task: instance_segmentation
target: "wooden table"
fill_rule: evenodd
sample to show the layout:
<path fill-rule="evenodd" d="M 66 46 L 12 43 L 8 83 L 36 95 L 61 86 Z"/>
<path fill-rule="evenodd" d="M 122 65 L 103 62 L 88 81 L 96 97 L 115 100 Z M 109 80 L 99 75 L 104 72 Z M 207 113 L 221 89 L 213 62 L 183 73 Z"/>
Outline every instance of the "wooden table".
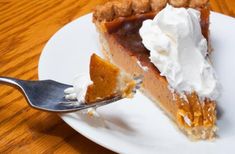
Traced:
<path fill-rule="evenodd" d="M 0 0 L 0 76 L 9 76 L 24 79 L 37 79 L 38 75 L 37 72 L 38 62 L 40 54 L 44 46 L 49 39 L 55 32 L 66 24 L 79 17 L 91 11 L 93 7 L 108 0 L 21 0 Z M 87 139 L 72 129 L 55 114 L 40 112 L 29 107 L 28 106 L 25 100 L 19 92 L 10 87 L 0 85 L 0 153 L 16 152 L 19 153 L 49 153 L 53 152 L 62 153 L 103 153 L 107 154 L 112 152 Z M 226 14 L 231 16 L 235 16 L 235 0 L 211 0 L 211 6 L 212 10 Z"/>

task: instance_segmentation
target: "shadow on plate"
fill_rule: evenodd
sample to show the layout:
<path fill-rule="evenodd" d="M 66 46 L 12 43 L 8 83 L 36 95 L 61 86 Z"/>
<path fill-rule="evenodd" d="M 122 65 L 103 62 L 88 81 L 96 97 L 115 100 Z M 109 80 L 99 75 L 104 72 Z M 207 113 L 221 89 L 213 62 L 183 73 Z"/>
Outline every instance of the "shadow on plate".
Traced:
<path fill-rule="evenodd" d="M 125 134 L 129 134 L 129 135 L 135 132 L 135 131 L 129 124 L 125 122 L 126 121 L 118 116 L 110 115 L 101 116 L 103 115 L 101 114 L 100 114 L 97 116 L 92 116 L 85 114 L 87 113 L 81 112 L 77 112 L 66 116 L 70 116 L 70 118 L 72 118 L 76 120 L 79 120 L 87 124 L 92 127 L 99 128 L 104 128 L 113 132 L 117 132 Z"/>
<path fill-rule="evenodd" d="M 223 107 L 219 105 L 219 102 L 217 105 L 217 118 L 218 134 L 217 132 L 218 137 L 229 137 L 227 136 L 232 137 L 230 136 L 234 134 L 233 125 L 231 119 L 230 119 L 225 115 L 226 113 L 226 111 L 224 111 Z"/>

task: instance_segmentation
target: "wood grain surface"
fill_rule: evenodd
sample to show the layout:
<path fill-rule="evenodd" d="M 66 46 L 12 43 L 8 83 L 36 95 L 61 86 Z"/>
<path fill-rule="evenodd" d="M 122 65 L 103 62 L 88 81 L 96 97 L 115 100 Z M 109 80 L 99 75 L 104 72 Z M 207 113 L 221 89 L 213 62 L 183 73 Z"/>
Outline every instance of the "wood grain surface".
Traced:
<path fill-rule="evenodd" d="M 15 77 L 23 79 L 37 79 L 38 76 L 37 71 L 39 56 L 45 44 L 54 33 L 66 24 L 79 17 L 91 11 L 94 6 L 103 3 L 108 0 L 21 0 L 0 0 L 0 76 L 6 76 Z M 56 114 L 40 112 L 29 107 L 28 106 L 25 100 L 19 92 L 8 86 L 0 85 L 0 153 L 80 153 L 84 154 L 89 153 L 98 153 L 107 154 L 112 152 L 87 139 L 75 131 L 58 117 Z M 211 0 L 211 9 L 231 16 L 235 16 L 235 0 Z"/>

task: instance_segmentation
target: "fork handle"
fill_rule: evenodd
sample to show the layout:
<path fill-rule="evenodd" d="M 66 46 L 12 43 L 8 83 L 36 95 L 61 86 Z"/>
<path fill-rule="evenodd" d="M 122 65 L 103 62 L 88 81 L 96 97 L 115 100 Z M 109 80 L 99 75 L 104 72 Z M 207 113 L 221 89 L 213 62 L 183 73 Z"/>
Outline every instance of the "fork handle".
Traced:
<path fill-rule="evenodd" d="M 11 86 L 15 86 L 19 87 L 19 81 L 22 81 L 14 78 L 8 77 L 4 77 L 0 76 L 0 83 L 6 84 Z"/>

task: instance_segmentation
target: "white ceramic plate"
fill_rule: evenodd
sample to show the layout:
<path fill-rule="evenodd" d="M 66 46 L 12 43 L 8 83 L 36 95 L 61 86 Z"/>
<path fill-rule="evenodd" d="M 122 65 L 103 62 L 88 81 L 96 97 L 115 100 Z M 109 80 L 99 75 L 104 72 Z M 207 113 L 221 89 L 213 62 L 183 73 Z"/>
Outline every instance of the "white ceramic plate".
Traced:
<path fill-rule="evenodd" d="M 215 154 L 220 153 L 230 153 L 234 152 L 235 144 L 235 57 L 235 19 L 216 13 L 211 13 L 211 37 L 214 50 L 213 55 L 213 62 L 222 86 L 222 94 L 218 102 L 223 112 L 221 117 L 218 122 L 219 131 L 218 132 L 218 138 L 213 142 L 204 141 L 194 142 L 190 141 L 182 134 L 178 130 L 166 116 L 163 112 L 156 107 L 152 102 L 139 92 L 133 99 L 128 99 L 99 108 L 98 112 L 102 117 L 89 117 L 79 112 L 75 113 L 61 115 L 62 119 L 77 131 L 91 140 L 107 148 L 120 153 L 127 153 L 131 154 L 144 153 L 189 153 L 193 154 L 204 153 L 206 154 L 211 153 Z M 88 73 L 90 55 L 94 52 L 102 56 L 99 49 L 98 36 L 94 26 L 91 21 L 91 13 L 78 19 L 70 23 L 57 32 L 50 40 L 45 47 L 42 53 L 39 64 L 39 79 L 53 79 L 61 82 L 70 84 L 75 76 L 80 73 Z"/>

